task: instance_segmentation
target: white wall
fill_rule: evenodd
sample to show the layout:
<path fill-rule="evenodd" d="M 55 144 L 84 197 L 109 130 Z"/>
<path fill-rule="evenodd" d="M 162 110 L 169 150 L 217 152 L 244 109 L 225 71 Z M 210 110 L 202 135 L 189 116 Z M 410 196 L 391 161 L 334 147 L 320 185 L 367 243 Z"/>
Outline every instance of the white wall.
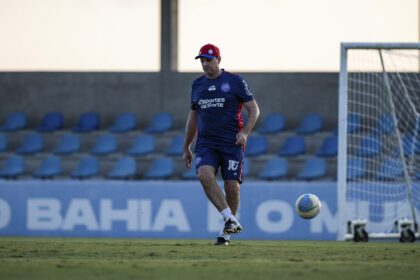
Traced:
<path fill-rule="evenodd" d="M 180 54 L 179 67 L 181 71 L 198 71 L 201 67 L 194 57 L 202 45 L 211 42 L 220 47 L 223 65 L 230 70 L 253 71 L 339 71 L 339 45 L 341 41 L 374 42 L 414 42 L 419 41 L 418 0 L 269 0 L 211 0 L 180 0 L 179 30 Z"/>
<path fill-rule="evenodd" d="M 102 71 L 158 71 L 160 67 L 160 0 L 10 0 L 0 0 L 0 71 L 27 70 Z"/>

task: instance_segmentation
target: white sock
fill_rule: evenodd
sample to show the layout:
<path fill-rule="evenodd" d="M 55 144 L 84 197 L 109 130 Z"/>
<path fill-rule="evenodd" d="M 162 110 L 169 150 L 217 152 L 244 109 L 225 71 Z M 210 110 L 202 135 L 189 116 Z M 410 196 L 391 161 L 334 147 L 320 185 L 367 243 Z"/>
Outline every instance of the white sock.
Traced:
<path fill-rule="evenodd" d="M 225 221 L 230 220 L 238 222 L 237 221 L 235 217 L 229 207 L 225 209 L 220 212 L 223 217 L 224 217 Z"/>

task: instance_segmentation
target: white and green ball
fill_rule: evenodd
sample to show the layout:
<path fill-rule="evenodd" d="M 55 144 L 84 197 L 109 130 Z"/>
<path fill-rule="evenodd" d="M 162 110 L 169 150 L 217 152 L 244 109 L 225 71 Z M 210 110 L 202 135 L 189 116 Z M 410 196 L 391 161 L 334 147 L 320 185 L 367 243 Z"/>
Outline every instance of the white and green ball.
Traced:
<path fill-rule="evenodd" d="M 316 195 L 312 194 L 303 194 L 297 199 L 296 204 L 296 210 L 299 216 L 305 219 L 311 219 L 315 217 L 319 214 L 321 207 L 321 203 L 319 199 Z"/>

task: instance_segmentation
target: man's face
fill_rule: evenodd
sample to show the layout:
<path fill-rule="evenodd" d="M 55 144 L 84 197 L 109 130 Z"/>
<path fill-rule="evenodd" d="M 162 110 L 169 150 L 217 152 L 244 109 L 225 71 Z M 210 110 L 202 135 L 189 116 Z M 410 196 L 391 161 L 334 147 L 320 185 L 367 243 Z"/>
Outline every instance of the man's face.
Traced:
<path fill-rule="evenodd" d="M 200 61 L 204 72 L 205 72 L 207 76 L 212 77 L 218 75 L 219 71 L 220 57 L 208 58 L 204 57 L 200 57 Z"/>

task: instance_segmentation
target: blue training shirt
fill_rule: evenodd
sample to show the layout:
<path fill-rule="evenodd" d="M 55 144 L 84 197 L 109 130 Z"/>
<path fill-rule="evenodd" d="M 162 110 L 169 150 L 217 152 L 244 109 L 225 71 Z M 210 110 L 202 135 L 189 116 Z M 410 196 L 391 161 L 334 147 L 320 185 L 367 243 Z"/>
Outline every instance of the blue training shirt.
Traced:
<path fill-rule="evenodd" d="M 212 145 L 223 144 L 231 144 L 235 145 L 236 139 L 236 134 L 242 129 L 243 125 L 241 113 L 243 103 L 254 100 L 253 96 L 246 82 L 238 75 L 226 71 L 222 68 L 222 74 L 215 79 L 209 79 L 204 75 L 193 81 L 191 93 L 191 109 L 197 111 L 198 119 L 198 130 L 197 145 L 202 144 L 208 144 Z"/>

